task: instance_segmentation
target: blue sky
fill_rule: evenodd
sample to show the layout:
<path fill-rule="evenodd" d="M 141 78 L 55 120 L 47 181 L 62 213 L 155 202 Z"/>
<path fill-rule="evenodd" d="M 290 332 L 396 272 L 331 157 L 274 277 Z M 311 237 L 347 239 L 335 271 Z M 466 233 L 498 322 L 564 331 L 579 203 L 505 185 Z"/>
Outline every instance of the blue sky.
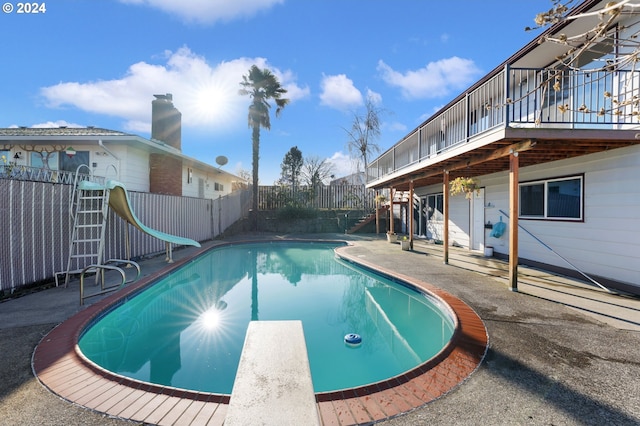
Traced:
<path fill-rule="evenodd" d="M 288 91 L 289 104 L 278 119 L 272 115 L 271 131 L 261 131 L 260 183 L 271 184 L 279 177 L 281 160 L 290 148 L 297 145 L 304 157 L 326 158 L 333 165 L 336 178 L 356 171 L 346 146 L 353 114 L 362 112 L 365 97 L 371 96 L 383 110 L 380 149 L 385 151 L 451 99 L 533 39 L 539 32 L 525 32 L 537 13 L 551 8 L 551 0 L 465 0 L 451 1 L 407 0 L 53 0 L 46 2 L 46 13 L 24 14 L 14 12 L 0 14 L 0 34 L 2 41 L 0 108 L 0 127 L 95 126 L 150 137 L 151 102 L 154 94 L 172 93 L 175 106 L 183 113 L 182 148 L 184 153 L 213 165 L 218 155 L 228 156 L 227 171 L 251 170 L 251 132 L 246 123 L 249 98 L 238 96 L 239 83 L 253 63 L 270 69 Z"/>

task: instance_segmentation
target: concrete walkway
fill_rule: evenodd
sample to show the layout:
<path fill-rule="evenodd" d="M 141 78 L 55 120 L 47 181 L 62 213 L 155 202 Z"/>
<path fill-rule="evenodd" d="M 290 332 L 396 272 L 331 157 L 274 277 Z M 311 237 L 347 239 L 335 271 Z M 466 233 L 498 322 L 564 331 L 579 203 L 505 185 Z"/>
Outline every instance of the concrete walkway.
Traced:
<path fill-rule="evenodd" d="M 448 425 L 455 424 L 600 425 L 605 424 L 640 425 L 640 299 L 609 294 L 576 281 L 521 267 L 519 293 L 507 290 L 505 263 L 455 248 L 451 250 L 449 266 L 442 263 L 441 247 L 417 241 L 412 252 L 404 252 L 377 236 L 311 235 L 310 238 L 349 239 L 354 245 L 349 249 L 352 254 L 384 267 L 427 282 L 441 288 L 462 299 L 474 309 L 484 321 L 489 333 L 490 347 L 483 364 L 467 381 L 444 397 L 419 409 L 381 423 L 387 425 Z M 3 360 L 0 370 L 0 425 L 103 425 L 129 424 L 125 420 L 109 418 L 59 399 L 41 386 L 31 372 L 30 357 L 39 340 L 57 324 L 80 310 L 77 283 L 73 282 L 70 288 L 53 288 L 0 303 L 0 350 Z M 165 265 L 163 256 L 141 262 L 143 275 L 149 275 Z M 189 248 L 174 251 L 174 258 L 191 255 L 196 249 Z M 271 235 L 247 236 L 236 239 L 285 237 Z"/>

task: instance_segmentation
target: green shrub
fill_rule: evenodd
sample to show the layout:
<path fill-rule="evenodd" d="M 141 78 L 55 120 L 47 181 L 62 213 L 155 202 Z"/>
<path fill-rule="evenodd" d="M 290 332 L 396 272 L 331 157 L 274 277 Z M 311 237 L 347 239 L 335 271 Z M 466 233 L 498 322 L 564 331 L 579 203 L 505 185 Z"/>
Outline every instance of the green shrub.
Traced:
<path fill-rule="evenodd" d="M 296 219 L 309 219 L 318 217 L 318 213 L 317 209 L 312 208 L 291 205 L 278 209 L 276 212 L 276 218 L 281 220 Z"/>

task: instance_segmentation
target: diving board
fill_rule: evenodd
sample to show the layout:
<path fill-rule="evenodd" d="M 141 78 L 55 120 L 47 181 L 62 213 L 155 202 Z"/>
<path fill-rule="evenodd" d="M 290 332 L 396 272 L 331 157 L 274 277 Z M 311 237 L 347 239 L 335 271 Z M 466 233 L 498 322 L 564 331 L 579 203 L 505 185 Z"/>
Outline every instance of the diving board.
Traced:
<path fill-rule="evenodd" d="M 285 426 L 289 425 L 294 426 L 303 425 L 312 426 L 321 424 L 315 398 L 303 329 L 301 321 L 251 321 L 248 327 L 224 425 L 229 426 L 262 425 Z"/>

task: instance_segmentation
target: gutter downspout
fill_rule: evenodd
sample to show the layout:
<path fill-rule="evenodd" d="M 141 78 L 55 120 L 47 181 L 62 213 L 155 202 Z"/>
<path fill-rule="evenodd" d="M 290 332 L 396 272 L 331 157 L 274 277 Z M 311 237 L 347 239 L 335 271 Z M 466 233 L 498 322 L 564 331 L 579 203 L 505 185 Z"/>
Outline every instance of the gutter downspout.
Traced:
<path fill-rule="evenodd" d="M 101 139 L 98 140 L 98 145 L 103 149 L 117 161 L 117 165 L 116 172 L 117 176 L 116 177 L 119 181 L 120 179 L 120 158 L 118 157 L 104 145 Z"/>

